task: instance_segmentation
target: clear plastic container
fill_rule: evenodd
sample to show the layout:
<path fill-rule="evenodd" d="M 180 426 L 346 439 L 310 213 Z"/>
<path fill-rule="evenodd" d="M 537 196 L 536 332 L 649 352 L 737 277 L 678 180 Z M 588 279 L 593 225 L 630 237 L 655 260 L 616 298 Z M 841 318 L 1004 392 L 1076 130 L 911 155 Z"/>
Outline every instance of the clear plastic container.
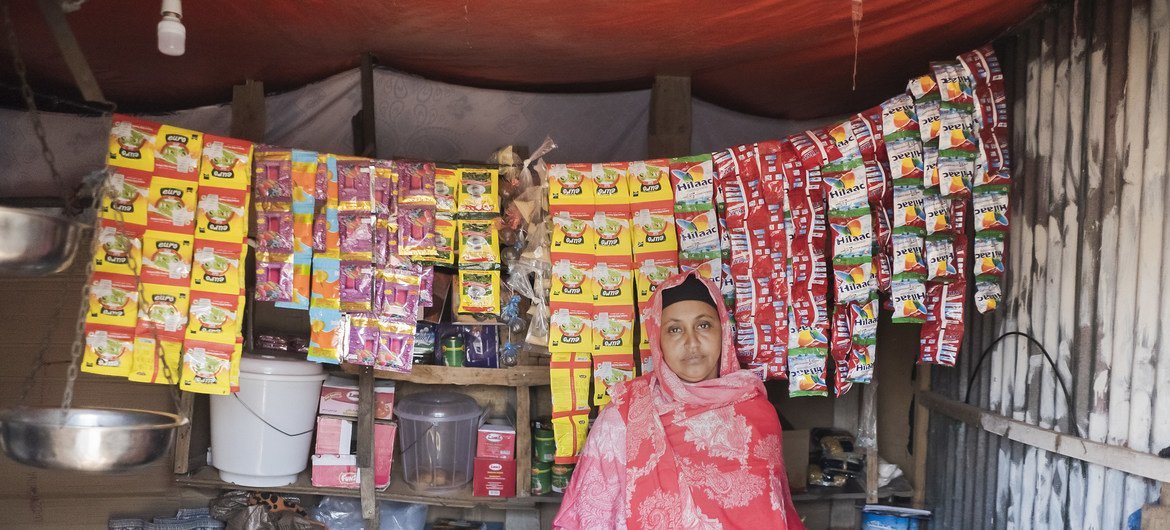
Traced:
<path fill-rule="evenodd" d="M 461 488 L 470 482 L 472 478 L 477 431 L 485 416 L 484 410 L 469 396 L 457 392 L 431 391 L 402 397 L 393 410 L 399 421 L 399 440 L 405 481 L 418 492 L 442 492 Z"/>

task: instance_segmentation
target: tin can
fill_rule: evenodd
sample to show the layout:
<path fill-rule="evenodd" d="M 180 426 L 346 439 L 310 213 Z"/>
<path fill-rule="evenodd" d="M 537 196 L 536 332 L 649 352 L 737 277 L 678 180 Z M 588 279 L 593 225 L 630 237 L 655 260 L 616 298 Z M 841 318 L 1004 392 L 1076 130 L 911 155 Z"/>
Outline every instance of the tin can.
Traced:
<path fill-rule="evenodd" d="M 539 462 L 546 463 L 550 463 L 554 461 L 555 455 L 555 439 L 553 431 L 542 429 L 535 429 L 533 433 L 533 441 L 534 459 Z"/>
<path fill-rule="evenodd" d="M 552 464 L 548 462 L 533 462 L 532 469 L 531 495 L 543 495 L 552 492 L 551 479 L 551 474 Z"/>
<path fill-rule="evenodd" d="M 465 351 L 464 340 L 459 334 L 453 334 L 447 336 L 443 339 L 441 349 L 446 366 L 461 367 L 464 365 Z"/>
<path fill-rule="evenodd" d="M 566 490 L 570 481 L 575 466 L 572 464 L 553 464 L 551 467 L 551 487 L 553 492 L 562 493 Z"/>

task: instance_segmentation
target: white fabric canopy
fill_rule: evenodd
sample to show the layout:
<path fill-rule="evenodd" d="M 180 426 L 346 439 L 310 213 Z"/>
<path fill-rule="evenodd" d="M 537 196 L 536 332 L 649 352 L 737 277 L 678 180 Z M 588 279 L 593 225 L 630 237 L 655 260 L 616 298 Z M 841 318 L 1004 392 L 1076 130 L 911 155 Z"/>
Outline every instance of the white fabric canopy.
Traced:
<path fill-rule="evenodd" d="M 484 162 L 494 150 L 509 144 L 534 149 L 549 135 L 559 147 L 545 158 L 550 162 L 596 162 L 646 159 L 650 90 L 594 94 L 543 94 L 471 88 L 432 81 L 382 68 L 374 72 L 378 155 L 383 158 L 410 158 L 447 162 Z M 355 69 L 290 92 L 267 97 L 267 144 L 338 154 L 352 154 L 351 118 L 360 108 L 359 74 Z M 57 196 L 27 112 L 0 109 L 0 167 L 4 168 L 0 186 L 0 197 Z M 829 122 L 794 122 L 746 116 L 697 100 L 693 102 L 693 154 L 755 141 L 778 138 Z M 41 113 L 59 170 L 70 184 L 103 165 L 109 119 L 60 114 Z M 229 105 L 194 108 L 164 115 L 147 115 L 146 119 L 226 136 L 232 119 Z"/>

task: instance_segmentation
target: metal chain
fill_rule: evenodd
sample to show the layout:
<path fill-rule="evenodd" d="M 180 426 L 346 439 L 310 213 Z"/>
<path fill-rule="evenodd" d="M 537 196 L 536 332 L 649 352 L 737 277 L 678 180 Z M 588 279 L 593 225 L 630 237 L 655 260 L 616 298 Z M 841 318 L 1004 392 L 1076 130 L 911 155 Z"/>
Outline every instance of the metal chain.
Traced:
<path fill-rule="evenodd" d="M 95 264 L 93 257 L 97 253 L 100 243 L 100 232 L 97 226 L 93 226 L 91 235 L 90 254 L 86 257 L 87 261 L 78 313 L 75 326 L 74 340 L 71 345 L 70 354 L 70 361 L 67 371 L 65 388 L 63 392 L 61 408 L 63 412 L 67 412 L 72 405 L 74 384 L 79 374 L 79 367 L 84 348 L 85 326 L 89 303 L 90 290 Z M 104 196 L 106 192 L 106 178 L 103 177 L 100 185 L 93 194 L 93 208 L 95 212 L 99 211 Z"/>
<path fill-rule="evenodd" d="M 43 158 L 48 166 L 52 180 L 58 188 L 64 202 L 64 215 L 72 218 L 80 213 L 79 202 L 75 194 L 71 194 L 57 168 L 55 157 L 49 147 L 46 133 L 37 108 L 34 94 L 27 78 L 26 66 L 19 51 L 18 41 L 10 13 L 8 0 L 0 0 L 0 9 L 2 13 L 8 44 L 11 49 L 13 65 L 21 84 L 21 92 L 33 124 L 34 132 L 40 144 Z"/>

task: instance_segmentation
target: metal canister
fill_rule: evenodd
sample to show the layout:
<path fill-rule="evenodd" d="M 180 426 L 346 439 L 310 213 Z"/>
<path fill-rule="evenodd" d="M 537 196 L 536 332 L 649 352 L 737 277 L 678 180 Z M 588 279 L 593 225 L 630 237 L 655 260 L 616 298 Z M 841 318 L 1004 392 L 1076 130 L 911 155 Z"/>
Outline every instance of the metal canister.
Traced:
<path fill-rule="evenodd" d="M 548 462 L 533 462 L 532 469 L 531 495 L 543 495 L 552 492 L 551 479 L 551 474 L 552 464 Z"/>
<path fill-rule="evenodd" d="M 533 432 L 533 441 L 534 459 L 539 462 L 545 463 L 549 463 L 553 462 L 555 455 L 555 440 L 553 431 L 542 429 L 535 429 Z"/>
<path fill-rule="evenodd" d="M 462 367 L 464 363 L 465 353 L 465 347 L 463 338 L 458 334 L 451 334 L 443 338 L 441 349 L 446 366 Z"/>
<path fill-rule="evenodd" d="M 562 493 L 566 490 L 570 481 L 575 466 L 571 464 L 553 464 L 551 467 L 551 487 L 553 492 Z"/>

